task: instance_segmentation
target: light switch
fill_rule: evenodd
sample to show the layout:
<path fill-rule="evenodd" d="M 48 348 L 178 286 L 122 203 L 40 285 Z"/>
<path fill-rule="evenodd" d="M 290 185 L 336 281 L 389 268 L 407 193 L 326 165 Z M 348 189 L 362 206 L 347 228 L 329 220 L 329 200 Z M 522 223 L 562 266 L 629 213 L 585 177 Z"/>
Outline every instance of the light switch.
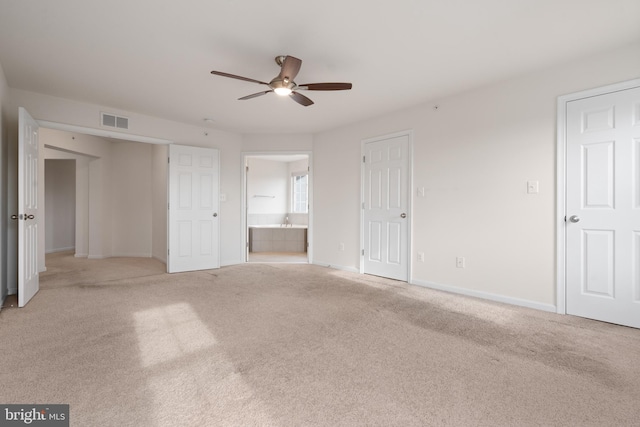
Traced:
<path fill-rule="evenodd" d="M 536 181 L 527 181 L 527 193 L 530 194 L 535 194 L 539 193 L 539 181 L 535 180 Z"/>
<path fill-rule="evenodd" d="M 222 202 L 226 202 L 227 200 L 227 195 L 224 193 L 220 193 L 219 196 L 219 201 Z"/>

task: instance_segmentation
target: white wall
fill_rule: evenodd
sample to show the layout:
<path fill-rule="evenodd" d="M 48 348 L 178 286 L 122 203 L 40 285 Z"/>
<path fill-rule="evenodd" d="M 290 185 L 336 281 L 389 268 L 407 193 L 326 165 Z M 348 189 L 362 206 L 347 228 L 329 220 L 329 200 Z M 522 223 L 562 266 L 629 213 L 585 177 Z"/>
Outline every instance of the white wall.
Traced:
<path fill-rule="evenodd" d="M 75 199 L 76 191 L 76 167 L 75 160 L 60 160 L 50 159 L 45 161 L 45 177 L 44 182 L 45 202 L 44 207 L 45 229 L 45 253 L 75 249 L 76 203 Z"/>
<path fill-rule="evenodd" d="M 112 146 L 112 165 L 111 176 L 112 190 L 111 205 L 107 210 L 110 215 L 112 234 L 112 256 L 147 257 L 152 257 L 152 228 L 153 224 L 152 185 L 153 148 L 151 144 L 124 141 L 113 141 Z"/>
<path fill-rule="evenodd" d="M 248 214 L 280 214 L 284 215 L 288 210 L 288 163 L 279 161 L 249 157 L 247 161 L 249 169 L 247 176 Z"/>
<path fill-rule="evenodd" d="M 413 283 L 445 288 L 490 297 L 499 296 L 513 302 L 551 310 L 555 304 L 555 201 L 556 99 L 560 95 L 640 77 L 640 45 L 632 46 L 530 74 L 375 119 L 316 135 L 314 141 L 314 196 L 315 262 L 350 269 L 359 269 L 361 140 L 409 129 L 413 130 L 413 235 L 412 260 L 419 251 L 425 253 L 425 263 L 413 261 L 412 272 Z M 540 194 L 526 194 L 527 180 L 539 180 Z M 456 268 L 455 256 L 465 256 L 466 269 Z M 418 187 L 426 188 L 426 197 L 415 197 Z M 345 242 L 345 252 L 338 249 L 339 242 Z"/>
<path fill-rule="evenodd" d="M 246 134 L 242 136 L 243 143 L 242 147 L 244 152 L 254 152 L 256 153 L 264 151 L 279 151 L 284 152 L 291 151 L 295 152 L 302 151 L 311 151 L 313 146 L 313 135 L 309 134 Z"/>

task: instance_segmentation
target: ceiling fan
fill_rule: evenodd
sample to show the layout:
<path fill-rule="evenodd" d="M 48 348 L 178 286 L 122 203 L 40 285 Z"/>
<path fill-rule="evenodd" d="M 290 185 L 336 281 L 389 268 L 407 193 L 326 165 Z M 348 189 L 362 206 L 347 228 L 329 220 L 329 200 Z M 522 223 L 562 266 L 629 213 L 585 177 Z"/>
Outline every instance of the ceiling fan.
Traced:
<path fill-rule="evenodd" d="M 218 71 L 211 71 L 212 74 L 256 83 L 268 86 L 271 89 L 238 98 L 244 100 L 255 98 L 273 92 L 281 96 L 288 96 L 296 102 L 304 106 L 310 106 L 315 102 L 295 90 L 304 90 L 327 91 L 348 90 L 352 88 L 352 83 L 311 83 L 298 85 L 294 81 L 301 67 L 302 61 L 296 57 L 290 56 L 278 56 L 274 59 L 281 68 L 280 73 L 268 83 L 262 81 Z"/>

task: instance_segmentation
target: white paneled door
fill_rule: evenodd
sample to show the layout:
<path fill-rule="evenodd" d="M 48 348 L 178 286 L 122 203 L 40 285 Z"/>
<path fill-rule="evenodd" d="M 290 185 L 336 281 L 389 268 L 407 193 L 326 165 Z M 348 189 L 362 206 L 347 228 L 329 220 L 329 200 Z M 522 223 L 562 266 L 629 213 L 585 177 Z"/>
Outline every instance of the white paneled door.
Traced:
<path fill-rule="evenodd" d="M 37 123 L 24 108 L 19 107 L 18 163 L 18 212 L 12 215 L 12 219 L 18 222 L 18 306 L 23 308 L 39 290 L 38 242 L 38 189 L 39 127 Z"/>
<path fill-rule="evenodd" d="M 566 143 L 567 156 L 566 173 L 566 310 L 568 314 L 640 328 L 640 87 L 567 102 Z"/>
<path fill-rule="evenodd" d="M 175 145 L 170 145 L 169 150 L 169 249 L 167 268 L 170 273 L 218 268 L 220 266 L 219 253 L 219 151 L 215 149 Z"/>
<path fill-rule="evenodd" d="M 408 281 L 408 262 L 409 198 L 408 194 L 409 182 L 409 134 L 364 143 L 363 212 L 363 272 L 404 281 Z"/>

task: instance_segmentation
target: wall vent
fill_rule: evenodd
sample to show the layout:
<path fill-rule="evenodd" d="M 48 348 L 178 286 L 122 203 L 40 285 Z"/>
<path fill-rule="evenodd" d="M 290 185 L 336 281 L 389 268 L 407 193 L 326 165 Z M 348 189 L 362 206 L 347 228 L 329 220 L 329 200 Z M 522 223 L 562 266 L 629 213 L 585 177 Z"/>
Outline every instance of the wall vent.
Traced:
<path fill-rule="evenodd" d="M 122 129 L 129 129 L 129 120 L 128 118 L 107 113 L 101 113 L 101 120 L 102 126 L 117 128 Z"/>

